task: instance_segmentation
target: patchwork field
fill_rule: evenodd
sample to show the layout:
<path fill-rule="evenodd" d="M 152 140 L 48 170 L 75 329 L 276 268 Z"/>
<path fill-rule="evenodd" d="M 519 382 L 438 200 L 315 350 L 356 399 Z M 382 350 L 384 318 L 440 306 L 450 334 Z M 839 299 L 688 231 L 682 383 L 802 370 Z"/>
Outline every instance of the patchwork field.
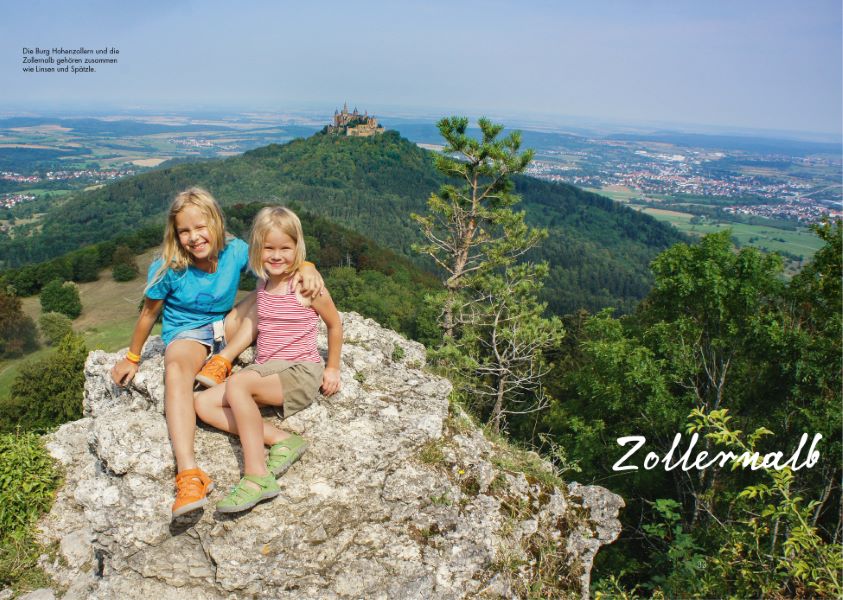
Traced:
<path fill-rule="evenodd" d="M 625 203 L 632 199 L 642 198 L 643 194 L 639 191 L 622 186 L 612 185 L 600 189 L 594 188 L 582 188 L 587 191 L 608 197 L 614 200 Z"/>
<path fill-rule="evenodd" d="M 691 223 L 694 214 L 674 210 L 637 206 L 629 201 L 642 198 L 642 193 L 623 186 L 608 186 L 600 189 L 586 188 L 586 189 L 625 204 L 636 210 L 644 212 L 661 221 L 669 223 L 684 233 L 695 236 L 699 236 L 731 228 L 733 238 L 742 246 L 751 246 L 767 252 L 783 252 L 793 255 L 802 256 L 804 261 L 810 259 L 823 244 L 806 226 L 795 230 L 788 230 L 766 225 L 752 225 L 734 222 L 715 222 Z M 658 200 L 663 198 L 652 196 L 649 200 Z M 795 264 L 789 268 L 796 268 Z"/>
<path fill-rule="evenodd" d="M 822 245 L 821 240 L 805 227 L 794 231 L 767 226 L 736 223 L 713 223 L 691 224 L 693 215 L 676 211 L 650 208 L 641 208 L 632 206 L 637 210 L 641 210 L 659 220 L 668 222 L 680 230 L 691 235 L 700 236 L 730 228 L 733 236 L 741 246 L 752 246 L 768 252 L 784 252 L 802 256 L 804 260 L 808 260 Z"/>

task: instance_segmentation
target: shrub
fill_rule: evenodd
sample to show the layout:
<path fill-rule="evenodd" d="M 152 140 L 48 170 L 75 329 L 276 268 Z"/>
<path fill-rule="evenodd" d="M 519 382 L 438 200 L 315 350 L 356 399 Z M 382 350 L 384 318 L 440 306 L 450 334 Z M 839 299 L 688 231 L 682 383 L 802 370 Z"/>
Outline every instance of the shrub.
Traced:
<path fill-rule="evenodd" d="M 99 256 L 95 247 L 90 247 L 77 251 L 71 254 L 71 261 L 73 272 L 73 280 L 79 282 L 89 282 L 96 281 L 98 277 L 100 265 L 99 264 Z"/>
<path fill-rule="evenodd" d="M 40 294 L 41 307 L 43 312 L 59 312 L 73 319 L 79 316 L 82 311 L 81 301 L 79 295 L 78 287 L 72 282 L 63 282 L 56 279 L 45 285 Z"/>
<path fill-rule="evenodd" d="M 13 294 L 0 291 L 0 358 L 12 358 L 34 350 L 38 347 L 37 332 L 33 320 L 23 313 L 20 299 Z"/>
<path fill-rule="evenodd" d="M 81 337 L 71 333 L 62 340 L 54 354 L 42 360 L 29 362 L 22 366 L 12 385 L 10 398 L 7 403 L 0 405 L 0 423 L 7 431 L 14 424 L 26 430 L 44 430 L 66 422 L 81 418 L 84 383 L 84 364 L 87 357 L 87 350 Z"/>
<path fill-rule="evenodd" d="M 52 346 L 58 343 L 72 332 L 72 321 L 66 315 L 56 312 L 49 312 L 41 315 L 39 319 L 39 324 L 42 334 L 46 340 L 48 345 Z"/>
<path fill-rule="evenodd" d="M 133 280 L 139 273 L 139 269 L 136 262 L 135 257 L 129 247 L 124 245 L 119 245 L 114 251 L 112 259 L 112 276 L 115 281 L 122 282 Z"/>
<path fill-rule="evenodd" d="M 5 534 L 30 527 L 52 504 L 54 490 L 58 482 L 58 475 L 53 468 L 52 461 L 40 441 L 40 436 L 30 432 L 16 432 L 0 434 L 0 530 Z"/>
<path fill-rule="evenodd" d="M 50 509 L 60 478 L 38 436 L 32 433 L 13 432 L 0 435 L 0 587 L 10 586 L 23 580 L 31 582 L 38 581 L 40 571 L 36 567 L 41 550 L 35 541 L 32 529 L 38 518 Z"/>
<path fill-rule="evenodd" d="M 138 274 L 138 270 L 130 265 L 121 263 L 113 265 L 112 270 L 112 276 L 115 281 L 122 282 L 130 281 L 136 278 Z"/>

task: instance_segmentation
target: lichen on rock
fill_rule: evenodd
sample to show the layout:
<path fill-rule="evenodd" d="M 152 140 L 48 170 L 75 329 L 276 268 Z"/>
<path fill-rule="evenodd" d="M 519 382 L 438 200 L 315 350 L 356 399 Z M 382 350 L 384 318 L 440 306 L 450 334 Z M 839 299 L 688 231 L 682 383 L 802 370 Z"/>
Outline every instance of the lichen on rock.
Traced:
<path fill-rule="evenodd" d="M 56 559 L 43 561 L 46 569 L 66 592 L 64 598 L 212 599 L 255 598 L 285 599 L 518 597 L 537 576 L 537 552 L 553 555 L 564 595 L 587 597 L 591 563 L 599 547 L 614 540 L 621 530 L 617 515 L 623 501 L 599 486 L 549 487 L 494 463 L 497 448 L 472 424 L 452 428 L 455 408 L 449 406 L 450 382 L 423 370 L 425 348 L 354 313 L 343 313 L 345 340 L 342 359 L 342 391 L 279 423 L 310 440 L 309 451 L 279 480 L 283 494 L 238 516 L 216 514 L 212 506 L 241 476 L 242 458 L 238 439 L 202 425 L 196 430 L 196 459 L 218 484 L 206 509 L 171 521 L 174 467 L 163 411 L 163 343 L 156 337 L 146 344 L 139 373 L 127 390 L 113 385 L 108 374 L 120 355 L 94 351 L 86 362 L 84 418 L 61 427 L 47 438 L 47 448 L 65 470 L 65 482 L 49 515 L 41 522 L 43 543 L 60 542 Z M 326 350 L 324 331 L 319 338 L 320 351 Z"/>

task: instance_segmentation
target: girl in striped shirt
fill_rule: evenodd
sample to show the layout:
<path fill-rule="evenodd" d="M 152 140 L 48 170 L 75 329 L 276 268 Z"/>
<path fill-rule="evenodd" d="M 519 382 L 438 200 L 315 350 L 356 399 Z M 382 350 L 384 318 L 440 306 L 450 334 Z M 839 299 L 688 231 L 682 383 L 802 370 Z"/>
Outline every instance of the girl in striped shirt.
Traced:
<path fill-rule="evenodd" d="M 340 388 L 340 353 L 342 341 L 342 324 L 334 303 L 326 290 L 311 301 L 301 296 L 293 286 L 291 278 L 305 258 L 305 244 L 301 224 L 297 216 L 287 208 L 275 206 L 262 209 L 255 218 L 249 244 L 249 263 L 258 278 L 256 307 L 257 339 L 257 356 L 255 362 L 234 375 L 226 382 L 197 394 L 195 400 L 196 413 L 205 422 L 227 432 L 239 434 L 243 450 L 245 475 L 228 496 L 217 504 L 219 512 L 237 512 L 248 509 L 264 499 L 276 496 L 281 492 L 275 479 L 300 457 L 308 445 L 304 439 L 263 422 L 258 405 L 279 406 L 286 417 L 307 407 L 320 388 L 325 395 L 335 394 Z M 315 344 L 319 317 L 326 323 L 328 334 L 328 358 L 324 368 Z M 264 462 L 264 445 L 270 446 L 268 461 Z"/>

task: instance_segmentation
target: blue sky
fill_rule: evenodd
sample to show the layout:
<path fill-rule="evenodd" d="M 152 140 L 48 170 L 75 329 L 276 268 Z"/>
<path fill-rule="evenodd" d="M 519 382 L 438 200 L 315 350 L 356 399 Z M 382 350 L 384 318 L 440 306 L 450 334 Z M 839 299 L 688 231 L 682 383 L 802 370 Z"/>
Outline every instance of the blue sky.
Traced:
<path fill-rule="evenodd" d="M 230 108 L 282 111 L 308 107 L 329 110 L 346 100 L 374 113 L 417 111 L 436 115 L 453 113 L 584 118 L 631 123 L 666 123 L 841 134 L 842 79 L 841 1 L 691 0 L 558 2 L 485 0 L 409 2 L 178 1 L 133 3 L 93 0 L 63 1 L 0 2 L 0 110 L 22 112 L 25 108 L 148 109 Z M 56 47 L 119 47 L 119 64 L 97 67 L 98 72 L 78 75 L 22 73 L 21 47 Z"/>

